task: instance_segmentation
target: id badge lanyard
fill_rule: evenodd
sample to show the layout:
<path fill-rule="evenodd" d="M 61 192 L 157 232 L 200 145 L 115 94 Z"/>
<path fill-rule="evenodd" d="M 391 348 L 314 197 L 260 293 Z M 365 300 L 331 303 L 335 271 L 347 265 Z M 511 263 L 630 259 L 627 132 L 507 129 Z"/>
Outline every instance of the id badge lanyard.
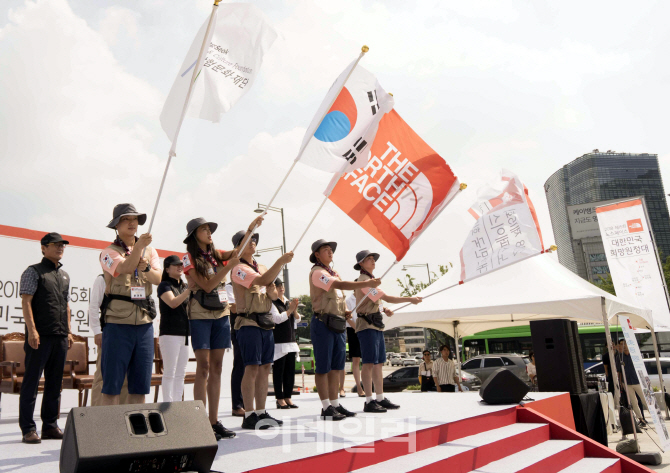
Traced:
<path fill-rule="evenodd" d="M 134 273 L 135 279 L 135 283 L 133 286 L 131 283 L 131 299 L 134 300 L 146 299 L 146 290 L 144 285 L 140 285 L 139 276 L 138 270 L 136 268 Z"/>

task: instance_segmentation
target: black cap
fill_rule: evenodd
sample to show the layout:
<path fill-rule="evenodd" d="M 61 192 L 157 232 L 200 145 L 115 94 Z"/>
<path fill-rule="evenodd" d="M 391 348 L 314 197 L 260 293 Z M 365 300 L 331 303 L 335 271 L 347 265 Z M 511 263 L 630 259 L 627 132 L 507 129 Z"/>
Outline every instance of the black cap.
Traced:
<path fill-rule="evenodd" d="M 282 285 L 284 284 L 282 280 L 280 278 L 276 278 L 274 282 L 275 287 L 276 286 L 278 285 Z"/>
<path fill-rule="evenodd" d="M 113 212 L 113 218 L 106 227 L 110 228 L 115 229 L 119 222 L 121 217 L 126 216 L 137 216 L 139 225 L 144 225 L 147 217 L 146 214 L 137 212 L 137 211 L 134 205 L 130 203 L 123 203 L 115 206 Z"/>
<path fill-rule="evenodd" d="M 235 248 L 239 246 L 247 232 L 243 230 L 241 230 L 236 233 L 232 238 L 232 242 Z M 258 233 L 254 233 L 251 238 L 256 240 L 255 241 L 257 245 L 259 240 L 259 235 Z"/>
<path fill-rule="evenodd" d="M 359 252 L 356 254 L 356 259 L 357 263 L 353 266 L 355 270 L 360 270 L 361 268 L 360 263 L 364 260 L 369 256 L 373 256 L 375 261 L 379 260 L 380 255 L 376 253 L 373 253 L 368 250 L 364 250 Z"/>
<path fill-rule="evenodd" d="M 314 264 L 317 262 L 315 254 L 321 247 L 327 245 L 331 247 L 333 254 L 336 250 L 337 246 L 337 242 L 329 242 L 323 239 L 321 239 L 314 242 L 311 247 L 312 252 L 310 253 L 309 261 Z"/>
<path fill-rule="evenodd" d="M 183 262 L 181 258 L 176 255 L 170 255 L 164 259 L 164 269 L 167 269 L 169 266 L 174 265 L 183 265 Z"/>
<path fill-rule="evenodd" d="M 205 219 L 201 217 L 190 220 L 187 224 L 187 235 L 183 242 L 186 244 L 189 237 L 201 226 L 207 224 L 209 226 L 211 233 L 214 233 L 218 227 L 218 224 L 214 222 L 209 222 Z"/>
<path fill-rule="evenodd" d="M 52 233 L 47 233 L 40 241 L 41 245 L 47 246 L 48 244 L 61 242 L 67 245 L 69 242 L 63 239 L 61 235 L 60 234 L 55 232 L 50 232 Z"/>

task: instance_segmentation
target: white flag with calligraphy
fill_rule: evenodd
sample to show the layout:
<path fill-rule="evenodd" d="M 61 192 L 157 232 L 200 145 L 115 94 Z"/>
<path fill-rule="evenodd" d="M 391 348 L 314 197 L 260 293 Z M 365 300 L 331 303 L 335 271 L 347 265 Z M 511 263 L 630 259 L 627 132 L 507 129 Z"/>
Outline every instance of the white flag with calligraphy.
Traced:
<path fill-rule="evenodd" d="M 460 253 L 461 265 L 461 281 L 465 281 L 519 261 L 544 251 L 542 239 L 534 208 L 528 196 L 528 191 L 516 175 L 503 169 L 500 181 L 479 191 L 478 200 L 468 211 L 477 221 L 466 239 Z"/>
<path fill-rule="evenodd" d="M 190 100 L 187 115 L 219 123 L 221 115 L 229 110 L 251 87 L 259 73 L 263 57 L 277 38 L 277 33 L 267 21 L 263 13 L 255 5 L 242 3 L 221 3 L 215 11 L 214 23 L 206 43 L 208 44 L 202 68 L 197 75 Z M 205 38 L 208 20 L 202 26 L 192 44 L 169 93 L 160 116 L 161 124 L 170 141 L 174 141 L 183 108 L 201 47 Z"/>

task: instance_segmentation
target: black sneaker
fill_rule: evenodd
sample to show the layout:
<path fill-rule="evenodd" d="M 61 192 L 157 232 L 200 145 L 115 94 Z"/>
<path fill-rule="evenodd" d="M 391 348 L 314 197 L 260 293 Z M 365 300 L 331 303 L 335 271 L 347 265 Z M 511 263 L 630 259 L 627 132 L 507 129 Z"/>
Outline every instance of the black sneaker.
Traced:
<path fill-rule="evenodd" d="M 223 438 L 234 438 L 236 435 L 236 433 L 226 428 L 222 425 L 220 421 L 217 421 L 216 424 L 213 424 L 212 427 L 216 437 L 217 437 L 217 441 Z"/>
<path fill-rule="evenodd" d="M 374 400 L 371 401 L 364 404 L 364 412 L 375 413 L 383 413 L 387 412 L 387 409 L 383 407 L 378 403 Z"/>
<path fill-rule="evenodd" d="M 339 421 L 344 419 L 347 417 L 342 414 L 334 407 L 331 405 L 326 409 L 322 409 L 321 413 L 321 417 L 325 420 Z"/>
<path fill-rule="evenodd" d="M 249 416 L 244 418 L 242 425 L 242 429 L 256 430 L 257 425 L 260 421 L 259 416 L 254 412 Z M 265 423 L 258 426 L 258 429 L 263 430 L 271 428 L 269 424 Z"/>
<path fill-rule="evenodd" d="M 334 409 L 338 410 L 336 411 L 338 412 L 346 417 L 352 417 L 356 416 L 356 413 L 350 411 L 345 408 L 341 405 L 340 405 Z"/>
<path fill-rule="evenodd" d="M 279 426 L 283 425 L 283 421 L 272 417 L 267 411 L 259 416 L 260 421 L 264 421 L 264 424 L 269 422 L 269 425 L 273 427 L 275 426 Z"/>
<path fill-rule="evenodd" d="M 381 401 L 376 401 L 379 405 L 386 409 L 390 409 L 391 410 L 400 408 L 400 406 L 393 403 L 386 398 L 385 398 Z"/>

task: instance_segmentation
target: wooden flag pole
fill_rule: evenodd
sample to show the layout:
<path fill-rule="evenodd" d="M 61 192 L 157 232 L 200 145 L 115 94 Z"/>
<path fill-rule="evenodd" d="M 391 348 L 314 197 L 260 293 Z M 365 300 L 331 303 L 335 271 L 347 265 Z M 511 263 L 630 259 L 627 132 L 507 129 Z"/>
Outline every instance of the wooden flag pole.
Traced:
<path fill-rule="evenodd" d="M 342 85 L 333 98 L 320 119 L 314 131 L 316 132 L 325 118 L 333 104 L 346 84 L 349 78 L 362 58 L 369 50 L 369 46 L 363 45 L 361 51 L 353 66 L 349 71 Z M 297 163 L 301 158 L 304 151 L 314 135 L 313 133 L 308 139 L 304 146 L 302 146 L 292 164 L 268 203 L 266 208 L 262 215 L 263 216 L 267 214 L 267 208 L 272 205 L 273 202 Z M 246 247 L 248 240 L 244 242 L 244 243 L 239 253 L 241 254 Z M 257 226 L 254 226 L 252 233 L 256 230 Z M 325 199 L 324 201 L 319 209 L 325 204 Z"/>
<path fill-rule="evenodd" d="M 354 310 L 355 312 L 365 300 L 368 297 L 369 291 L 368 291 L 357 305 Z M 396 260 L 379 279 L 383 279 L 387 274 L 393 267 L 395 265 L 399 262 Z M 447 206 L 446 204 L 430 223 L 428 226 L 439 217 L 442 212 Z M 467 188 L 467 184 L 461 183 L 459 186 L 459 193 Z M 415 242 L 420 238 L 428 227 L 426 227 L 417 237 L 414 241 Z M 412 303 L 409 303 L 401 307 L 402 308 Z"/>
<path fill-rule="evenodd" d="M 160 186 L 148 229 L 148 233 L 151 233 L 157 210 L 172 157 L 176 155 L 176 146 L 181 127 L 185 118 L 192 93 L 193 87 L 201 69 L 207 47 L 207 43 L 211 29 L 215 21 L 218 6 L 221 0 L 214 0 L 214 2 L 205 35 L 200 49 L 199 54 L 186 97 L 180 118 L 172 144 Z"/>

